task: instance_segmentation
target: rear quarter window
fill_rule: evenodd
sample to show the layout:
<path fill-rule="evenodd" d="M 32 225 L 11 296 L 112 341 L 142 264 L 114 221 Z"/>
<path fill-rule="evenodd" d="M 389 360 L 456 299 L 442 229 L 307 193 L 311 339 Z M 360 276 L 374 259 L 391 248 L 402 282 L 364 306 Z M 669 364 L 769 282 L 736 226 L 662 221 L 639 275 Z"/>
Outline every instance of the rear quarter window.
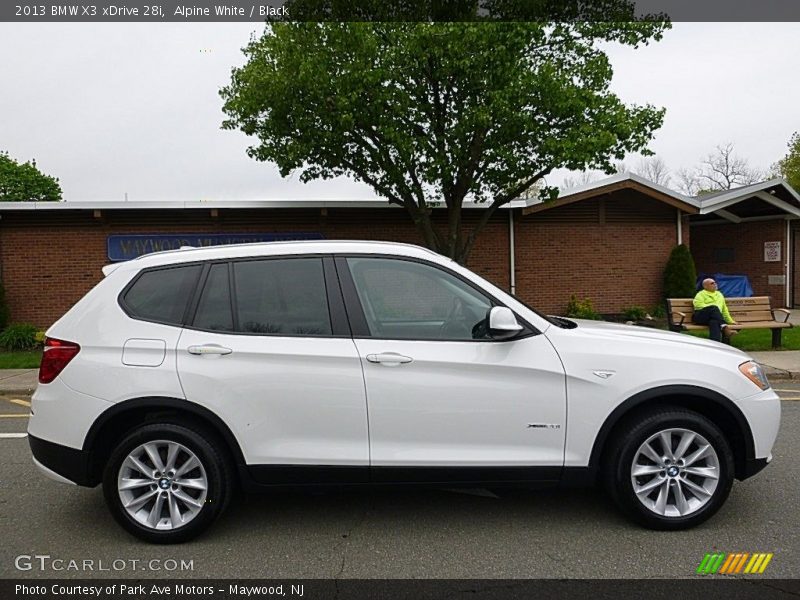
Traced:
<path fill-rule="evenodd" d="M 201 264 L 146 271 L 140 275 L 123 294 L 121 301 L 122 306 L 131 317 L 144 320 L 182 326 L 187 305 L 193 294 L 202 268 Z"/>

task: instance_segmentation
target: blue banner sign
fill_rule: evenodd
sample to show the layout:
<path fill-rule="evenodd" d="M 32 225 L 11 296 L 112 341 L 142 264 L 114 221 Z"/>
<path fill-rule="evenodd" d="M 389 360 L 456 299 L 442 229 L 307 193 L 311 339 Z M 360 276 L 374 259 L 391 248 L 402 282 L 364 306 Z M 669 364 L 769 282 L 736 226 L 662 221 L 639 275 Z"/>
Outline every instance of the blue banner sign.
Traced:
<path fill-rule="evenodd" d="M 112 261 L 116 262 L 129 260 L 148 253 L 170 250 L 176 250 L 183 246 L 202 247 L 233 244 L 262 242 L 325 239 L 321 233 L 300 232 L 290 233 L 227 233 L 219 234 L 205 233 L 134 235 L 112 235 L 107 237 L 108 258 Z"/>

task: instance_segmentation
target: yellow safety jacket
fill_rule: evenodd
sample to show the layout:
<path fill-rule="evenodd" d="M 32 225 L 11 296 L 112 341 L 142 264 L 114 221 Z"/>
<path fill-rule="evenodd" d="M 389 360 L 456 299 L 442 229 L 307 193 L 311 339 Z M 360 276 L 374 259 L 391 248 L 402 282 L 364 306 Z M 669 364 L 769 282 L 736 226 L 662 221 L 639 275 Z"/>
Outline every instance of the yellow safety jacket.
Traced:
<path fill-rule="evenodd" d="M 733 323 L 734 321 L 729 312 L 723 294 L 718 291 L 710 292 L 704 289 L 698 292 L 694 298 L 693 303 L 694 309 L 697 311 L 710 306 L 717 306 L 719 309 L 726 323 Z"/>

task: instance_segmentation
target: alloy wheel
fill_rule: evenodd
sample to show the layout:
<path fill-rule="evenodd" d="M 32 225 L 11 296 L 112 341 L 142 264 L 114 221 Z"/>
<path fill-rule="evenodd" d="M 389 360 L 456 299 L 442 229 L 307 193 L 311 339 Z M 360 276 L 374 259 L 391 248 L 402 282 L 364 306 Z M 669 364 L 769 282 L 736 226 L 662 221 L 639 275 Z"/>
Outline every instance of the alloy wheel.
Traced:
<path fill-rule="evenodd" d="M 205 506 L 208 489 L 208 479 L 205 468 L 195 453 L 182 444 L 166 440 L 153 440 L 139 445 L 128 454 L 121 464 L 117 480 L 117 489 L 122 506 L 129 516 L 142 525 L 154 530 L 170 530 L 180 528 L 193 520 Z"/>
<path fill-rule="evenodd" d="M 720 476 L 720 461 L 715 449 L 706 438 L 694 431 L 682 428 L 671 428 L 657 432 L 645 440 L 635 453 L 631 466 L 631 480 L 634 494 L 643 505 L 655 514 L 666 517 L 683 517 L 697 512 L 709 503 L 718 487 Z"/>

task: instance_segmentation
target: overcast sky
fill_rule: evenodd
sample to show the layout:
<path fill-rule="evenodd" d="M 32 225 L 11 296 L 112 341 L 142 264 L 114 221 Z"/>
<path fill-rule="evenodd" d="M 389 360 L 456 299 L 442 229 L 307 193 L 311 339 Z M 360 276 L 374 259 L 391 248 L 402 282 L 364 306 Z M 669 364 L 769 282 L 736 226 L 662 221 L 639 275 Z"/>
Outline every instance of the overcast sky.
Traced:
<path fill-rule="evenodd" d="M 241 50 L 252 34 L 264 30 L 260 23 L 66 24 L 0 23 L 0 148 L 22 162 L 34 157 L 43 171 L 60 178 L 65 200 L 123 200 L 126 192 L 130 200 L 323 199 L 374 198 L 370 187 L 343 179 L 302 184 L 296 176 L 282 179 L 273 165 L 253 161 L 244 154 L 249 141 L 243 133 L 219 129 L 223 117 L 218 89 L 228 83 L 231 67 L 245 62 Z M 665 122 L 650 147 L 674 170 L 695 165 L 719 143 L 729 142 L 755 166 L 766 168 L 785 154 L 790 135 L 800 128 L 798 61 L 800 56 L 800 23 L 676 23 L 661 42 L 636 50 L 610 45 L 608 49 L 615 72 L 612 88 L 626 101 L 667 107 Z M 560 185 L 564 173 L 551 175 L 547 183 Z"/>

